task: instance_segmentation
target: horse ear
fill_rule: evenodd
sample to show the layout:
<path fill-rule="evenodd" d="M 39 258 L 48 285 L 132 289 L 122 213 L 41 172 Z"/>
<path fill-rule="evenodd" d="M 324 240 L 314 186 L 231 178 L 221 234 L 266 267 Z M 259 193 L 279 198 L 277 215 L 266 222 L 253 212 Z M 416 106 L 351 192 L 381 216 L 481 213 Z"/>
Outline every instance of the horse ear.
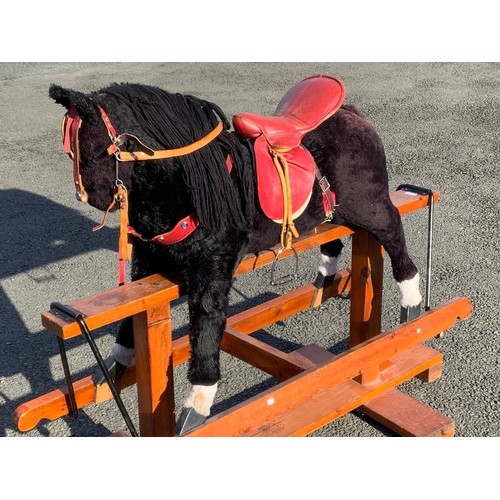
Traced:
<path fill-rule="evenodd" d="M 81 115 L 91 119 L 98 118 L 98 114 L 96 106 L 91 97 L 80 92 L 65 88 L 56 84 L 52 84 L 49 89 L 49 97 L 53 99 L 57 103 L 68 109 L 73 106 L 76 107 Z"/>

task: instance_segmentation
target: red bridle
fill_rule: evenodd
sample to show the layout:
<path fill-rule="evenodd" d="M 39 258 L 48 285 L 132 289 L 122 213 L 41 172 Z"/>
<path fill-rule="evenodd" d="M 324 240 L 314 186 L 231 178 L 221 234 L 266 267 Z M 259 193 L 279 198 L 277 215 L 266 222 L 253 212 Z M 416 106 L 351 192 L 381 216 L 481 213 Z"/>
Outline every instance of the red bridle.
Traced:
<path fill-rule="evenodd" d="M 154 160 L 184 156 L 204 147 L 216 138 L 223 131 L 223 126 L 220 122 L 211 132 L 201 139 L 187 146 L 175 149 L 154 151 L 143 144 L 136 136 L 126 133 L 118 135 L 103 107 L 99 106 L 100 113 L 112 144 L 107 149 L 108 155 L 114 155 L 116 164 L 116 175 L 113 200 L 105 212 L 103 223 L 95 227 L 94 231 L 104 227 L 107 215 L 117 202 L 120 210 L 120 233 L 119 250 L 120 272 L 119 284 L 124 284 L 124 263 L 130 259 L 131 253 L 131 245 L 130 236 L 135 236 L 142 240 L 164 245 L 169 245 L 180 242 L 192 233 L 199 225 L 197 214 L 191 214 L 179 221 L 172 230 L 149 239 L 144 238 L 128 225 L 128 199 L 127 190 L 118 176 L 118 162 Z M 62 118 L 61 128 L 64 150 L 70 157 L 73 163 L 73 174 L 77 200 L 86 203 L 89 198 L 84 188 L 80 172 L 79 133 L 82 123 L 82 119 L 79 115 L 75 106 L 72 106 Z M 133 140 L 139 150 L 135 152 L 121 151 L 119 147 L 129 140 Z M 227 158 L 228 171 L 231 172 L 232 165 L 231 158 Z"/>
<path fill-rule="evenodd" d="M 187 155 L 207 145 L 215 139 L 222 131 L 223 127 L 222 123 L 218 123 L 216 127 L 208 134 L 199 140 L 180 148 L 165 150 L 153 150 L 145 145 L 136 136 L 127 133 L 117 134 L 116 130 L 112 124 L 108 116 L 102 107 L 98 106 L 102 118 L 107 130 L 111 143 L 107 150 L 108 155 L 114 155 L 117 161 L 129 162 L 151 160 L 156 160 L 177 157 Z M 65 152 L 69 155 L 73 162 L 73 173 L 76 190 L 76 198 L 80 201 L 84 203 L 88 201 L 88 196 L 84 188 L 80 172 L 79 143 L 79 130 L 82 124 L 82 120 L 77 111 L 76 107 L 73 105 L 63 117 L 61 125 L 61 131 L 63 142 Z M 133 141 L 136 145 L 139 151 L 133 152 L 121 151 L 119 147 L 129 140 Z"/>
<path fill-rule="evenodd" d="M 88 196 L 83 186 L 82 179 L 80 174 L 79 143 L 79 130 L 83 121 L 78 114 L 76 107 L 72 106 L 63 117 L 61 125 L 61 133 L 63 141 L 64 150 L 72 160 L 73 164 L 73 175 L 76 192 L 76 196 L 77 200 L 86 203 L 88 200 Z"/>

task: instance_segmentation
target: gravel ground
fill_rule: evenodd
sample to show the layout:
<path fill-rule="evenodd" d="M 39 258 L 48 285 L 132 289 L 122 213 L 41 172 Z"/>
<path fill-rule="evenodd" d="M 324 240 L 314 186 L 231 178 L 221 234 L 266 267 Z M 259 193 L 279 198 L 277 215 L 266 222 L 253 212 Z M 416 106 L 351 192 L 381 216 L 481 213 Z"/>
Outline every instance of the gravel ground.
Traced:
<path fill-rule="evenodd" d="M 106 229 L 94 234 L 90 229 L 101 220 L 98 211 L 74 201 L 70 163 L 62 150 L 59 132 L 62 109 L 48 98 L 48 85 L 55 83 L 84 91 L 96 90 L 114 81 L 152 84 L 174 91 L 200 96 L 219 104 L 229 117 L 239 111 L 270 114 L 288 88 L 306 76 L 324 72 L 342 77 L 347 87 L 347 101 L 356 104 L 377 128 L 385 144 L 391 189 L 406 182 L 438 190 L 442 196 L 435 208 L 435 223 L 431 305 L 436 305 L 457 296 L 467 296 L 473 303 L 473 314 L 468 320 L 459 322 L 444 337 L 427 343 L 445 354 L 443 377 L 430 385 L 413 379 L 400 387 L 405 392 L 452 418 L 459 437 L 496 437 L 500 435 L 498 281 L 499 274 L 498 173 L 499 161 L 500 63 L 294 63 L 0 63 L 0 141 L 3 152 L 0 162 L 1 233 L 0 260 L 0 325 L 2 348 L 0 355 L 0 436 L 107 436 L 125 427 L 113 401 L 83 409 L 78 420 L 43 421 L 27 434 L 17 431 L 11 415 L 22 403 L 64 385 L 56 340 L 41 326 L 40 315 L 54 299 L 65 303 L 106 290 L 116 283 L 117 218 L 113 217 Z M 348 329 L 348 301 L 333 300 L 316 309 L 274 325 L 261 334 L 286 351 L 313 342 L 334 352 L 344 347 Z M 220 411 L 276 383 L 272 378 L 223 354 L 223 376 L 214 412 Z M 234 309 L 255 303 L 264 297 L 287 290 L 270 288 L 268 268 L 238 279 L 231 296 Z M 386 430 L 354 414 L 349 414 L 311 434 L 315 436 L 370 437 L 391 435 Z M 425 275 L 427 212 L 421 211 L 404 217 L 404 224 L 411 255 Z M 69 359 L 75 379 L 93 373 L 96 364 L 87 345 L 79 338 L 68 342 Z M 397 294 L 387 263 L 383 303 L 383 328 L 389 328 L 398 322 Z M 314 279 L 319 254 L 311 251 L 300 256 L 301 283 Z M 186 304 L 181 300 L 173 309 L 176 332 L 183 332 L 186 318 Z M 95 333 L 98 344 L 105 354 L 114 340 L 114 327 Z M 124 391 L 124 401 L 136 421 L 134 388 Z M 180 366 L 175 375 L 182 392 L 186 367 Z M 348 240 L 342 266 L 348 265 L 350 246 Z"/>

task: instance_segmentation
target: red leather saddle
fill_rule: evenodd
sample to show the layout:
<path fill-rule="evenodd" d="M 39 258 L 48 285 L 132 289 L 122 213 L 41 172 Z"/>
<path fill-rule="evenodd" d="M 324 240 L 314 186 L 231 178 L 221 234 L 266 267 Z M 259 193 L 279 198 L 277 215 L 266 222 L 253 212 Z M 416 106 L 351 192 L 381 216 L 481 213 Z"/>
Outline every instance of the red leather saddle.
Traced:
<path fill-rule="evenodd" d="M 316 75 L 303 80 L 290 89 L 281 100 L 272 116 L 264 116 L 248 113 L 239 113 L 233 117 L 233 125 L 237 133 L 245 138 L 254 140 L 259 199 L 262 208 L 267 217 L 277 222 L 282 222 L 284 210 L 284 197 L 281 181 L 272 157 L 277 153 L 284 157 L 288 165 L 293 220 L 301 214 L 309 202 L 316 173 L 316 165 L 310 153 L 300 145 L 305 134 L 313 130 L 337 111 L 345 99 L 345 88 L 343 82 L 338 78 L 326 75 Z"/>

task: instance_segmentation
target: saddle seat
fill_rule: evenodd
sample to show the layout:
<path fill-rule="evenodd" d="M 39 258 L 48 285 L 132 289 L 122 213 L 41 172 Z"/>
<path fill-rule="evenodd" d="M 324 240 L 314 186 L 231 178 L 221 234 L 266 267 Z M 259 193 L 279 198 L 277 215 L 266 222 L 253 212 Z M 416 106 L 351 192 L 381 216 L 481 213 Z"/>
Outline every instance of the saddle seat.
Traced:
<path fill-rule="evenodd" d="M 281 100 L 272 116 L 264 116 L 248 113 L 239 113 L 234 116 L 232 121 L 235 130 L 240 136 L 253 142 L 256 166 L 258 195 L 261 208 L 266 216 L 277 223 L 283 223 L 287 211 L 292 213 L 292 221 L 300 216 L 308 205 L 312 192 L 314 180 L 317 175 L 317 168 L 313 157 L 301 144 L 304 135 L 313 130 L 337 111 L 343 103 L 345 96 L 345 88 L 343 82 L 338 78 L 326 75 L 316 75 L 303 80 L 291 88 Z M 279 154 L 282 164 L 286 162 L 288 193 L 283 190 L 283 175 L 276 163 L 276 154 Z M 325 213 L 331 213 L 329 205 L 324 198 Z"/>
<path fill-rule="evenodd" d="M 233 117 L 233 125 L 237 133 L 248 139 L 257 139 L 261 134 L 265 136 L 268 143 L 274 148 L 280 150 L 288 150 L 299 146 L 304 135 L 314 129 L 338 110 L 343 102 L 345 95 L 345 88 L 343 83 L 340 79 L 326 75 L 316 75 L 303 80 L 290 89 L 281 100 L 272 116 L 264 116 L 248 113 L 239 113 Z"/>

